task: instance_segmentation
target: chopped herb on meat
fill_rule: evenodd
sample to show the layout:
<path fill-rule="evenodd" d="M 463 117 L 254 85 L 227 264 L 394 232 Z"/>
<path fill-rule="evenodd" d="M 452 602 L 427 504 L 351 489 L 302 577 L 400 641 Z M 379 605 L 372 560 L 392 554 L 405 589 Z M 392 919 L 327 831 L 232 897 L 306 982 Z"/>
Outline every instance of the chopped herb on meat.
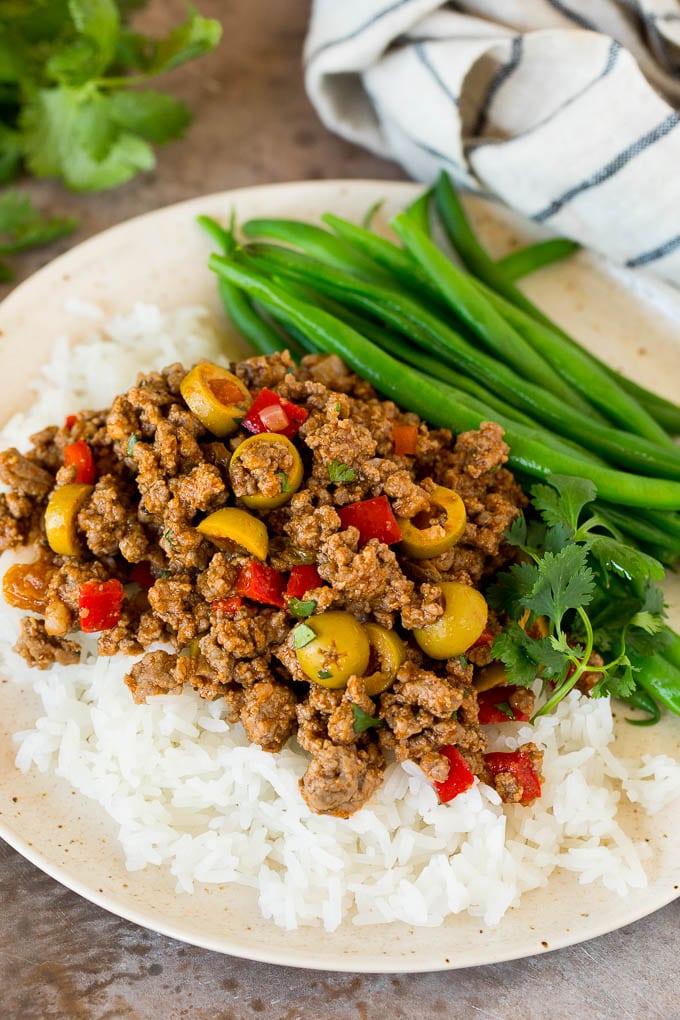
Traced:
<path fill-rule="evenodd" d="M 337 484 L 355 481 L 356 473 L 354 469 L 343 464 L 334 459 L 328 466 L 328 475 L 331 482 Z"/>

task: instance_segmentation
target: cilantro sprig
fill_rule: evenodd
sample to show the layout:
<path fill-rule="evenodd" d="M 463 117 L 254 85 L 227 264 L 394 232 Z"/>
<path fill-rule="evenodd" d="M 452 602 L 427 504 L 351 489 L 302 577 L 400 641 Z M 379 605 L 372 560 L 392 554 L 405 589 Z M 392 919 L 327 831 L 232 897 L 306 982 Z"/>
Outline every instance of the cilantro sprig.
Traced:
<path fill-rule="evenodd" d="M 490 605 L 506 613 L 510 621 L 494 642 L 493 653 L 506 664 L 510 682 L 529 687 L 540 674 L 548 697 L 536 715 L 549 713 L 584 676 L 602 673 L 590 692 L 594 696 L 630 697 L 636 689 L 635 670 L 629 655 L 645 655 L 661 649 L 669 640 L 662 592 L 656 583 L 665 576 L 659 561 L 623 541 L 619 532 L 592 505 L 597 495 L 595 486 L 587 480 L 552 474 L 546 484 L 535 485 L 531 490 L 534 516 L 517 518 L 505 539 L 523 551 L 524 560 L 499 577 L 488 593 Z M 594 650 L 605 658 L 604 666 L 589 664 Z"/>
<path fill-rule="evenodd" d="M 0 195 L 0 257 L 8 256 L 49 243 L 73 232 L 77 226 L 77 221 L 72 218 L 45 217 L 35 208 L 29 196 L 13 189 L 9 189 Z M 6 282 L 14 277 L 10 266 L 4 258 L 0 258 L 0 282 Z M 2 134 L 0 128 L 0 151 L 2 147 Z M 3 158 L 0 154 L 0 165 Z"/>
<path fill-rule="evenodd" d="M 152 146 L 181 137 L 191 120 L 189 109 L 181 100 L 145 87 L 152 79 L 214 48 L 221 37 L 220 23 L 193 12 L 163 39 L 154 39 L 129 27 L 128 14 L 142 4 L 121 0 L 41 0 L 37 3 L 3 3 L 0 21 L 0 61 L 2 76 L 0 111 L 0 185 L 12 181 L 24 167 L 38 177 L 58 177 L 73 191 L 90 191 L 116 187 L 143 170 L 150 170 L 156 164 Z"/>

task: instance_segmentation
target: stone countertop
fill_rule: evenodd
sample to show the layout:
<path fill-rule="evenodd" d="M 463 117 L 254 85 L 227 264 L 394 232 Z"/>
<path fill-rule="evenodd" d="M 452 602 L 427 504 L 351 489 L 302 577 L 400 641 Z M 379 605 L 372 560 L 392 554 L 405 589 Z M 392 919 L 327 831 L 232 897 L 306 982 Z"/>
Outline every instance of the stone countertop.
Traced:
<path fill-rule="evenodd" d="M 446 973 L 391 976 L 312 972 L 249 962 L 184 945 L 121 920 L 63 888 L 0 841 L 0 1006 L 4 1020 L 109 1020 L 190 1017 L 194 1020 L 301 1019 L 483 1017 L 499 1020 L 584 1017 L 629 1020 L 680 1020 L 677 992 L 680 900 L 631 926 L 581 945 L 526 960 Z M 323 128 L 305 96 L 299 62 L 309 5 L 303 0 L 273 3 L 262 0 L 200 0 L 201 12 L 221 19 L 225 38 L 215 54 L 175 71 L 163 85 L 189 101 L 196 121 L 187 139 L 160 150 L 156 170 L 111 193 L 86 196 L 71 195 L 51 182 L 31 182 L 28 186 L 37 204 L 57 214 L 78 216 L 81 227 L 71 238 L 14 260 L 19 282 L 61 251 L 111 225 L 148 210 L 203 193 L 268 182 L 312 178 L 404 178 L 400 169 L 336 138 Z M 142 19 L 149 29 L 160 33 L 182 17 L 186 4 L 177 0 L 152 0 Z"/>

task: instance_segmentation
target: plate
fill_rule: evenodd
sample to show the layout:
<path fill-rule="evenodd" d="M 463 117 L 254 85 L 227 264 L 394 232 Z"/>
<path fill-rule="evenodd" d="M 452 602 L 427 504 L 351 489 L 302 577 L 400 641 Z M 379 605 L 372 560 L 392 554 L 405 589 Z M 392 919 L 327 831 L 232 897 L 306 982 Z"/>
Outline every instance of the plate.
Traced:
<path fill-rule="evenodd" d="M 267 962 L 319 969 L 360 972 L 417 972 L 492 963 L 532 955 L 588 939 L 630 923 L 676 898 L 680 884 L 680 811 L 650 819 L 630 805 L 622 809 L 625 828 L 634 839 L 647 839 L 654 853 L 646 868 L 650 884 L 622 899 L 598 886 L 580 887 L 569 873 L 554 874 L 546 887 L 527 894 L 494 930 L 467 916 L 452 917 L 441 929 L 413 928 L 400 924 L 356 928 L 347 922 L 331 935 L 313 927 L 287 932 L 260 918 L 254 892 L 236 887 L 198 888 L 194 895 L 176 894 L 171 874 L 154 869 L 131 873 L 126 870 L 113 823 L 97 804 L 72 791 L 64 781 L 32 771 L 24 776 L 15 769 L 11 733 L 32 726 L 40 707 L 35 695 L 0 677 L 0 835 L 32 863 L 84 897 L 122 917 L 166 935 L 216 951 Z M 69 297 L 98 303 L 108 316 L 142 300 L 170 308 L 197 302 L 207 306 L 227 331 L 218 306 L 214 277 L 205 267 L 209 246 L 194 221 L 201 212 L 226 220 L 234 207 L 239 218 L 270 215 L 317 219 L 326 209 L 359 221 L 377 199 L 385 200 L 377 218 L 382 225 L 418 192 L 416 185 L 370 181 L 279 184 L 212 195 L 156 211 L 111 229 L 62 256 L 15 290 L 0 308 L 0 396 L 5 417 L 24 407 L 30 398 L 27 383 L 59 334 L 82 337 L 92 325 L 66 307 Z M 680 335 L 680 293 L 643 276 L 620 270 L 585 252 L 565 263 L 534 274 L 526 290 L 546 309 L 616 367 L 624 367 L 635 378 L 671 397 L 678 386 L 668 367 L 677 364 Z M 499 208 L 477 199 L 469 204 L 480 234 L 496 255 L 538 233 Z M 618 724 L 617 751 L 631 757 L 647 752 L 680 755 L 680 722 L 666 717 L 652 732 Z M 680 621 L 680 586 L 667 590 L 676 624 Z M 231 333 L 235 356 L 244 351 Z"/>

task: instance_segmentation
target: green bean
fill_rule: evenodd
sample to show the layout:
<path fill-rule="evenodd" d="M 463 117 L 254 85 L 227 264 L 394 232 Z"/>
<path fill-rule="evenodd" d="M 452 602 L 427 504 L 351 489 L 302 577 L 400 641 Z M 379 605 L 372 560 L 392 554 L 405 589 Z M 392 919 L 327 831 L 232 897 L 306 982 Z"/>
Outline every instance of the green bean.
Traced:
<path fill-rule="evenodd" d="M 437 180 L 434 191 L 439 216 L 451 243 L 469 271 L 509 301 L 546 325 L 551 326 L 550 320 L 539 311 L 533 304 L 508 278 L 501 264 L 491 258 L 476 237 L 457 194 L 447 174 L 442 171 Z"/>
<path fill-rule="evenodd" d="M 391 222 L 406 248 L 430 278 L 452 310 L 496 355 L 516 368 L 526 378 L 563 397 L 568 393 L 572 398 L 573 390 L 545 360 L 537 361 L 532 347 L 493 307 L 479 291 L 478 285 L 468 275 L 456 267 L 438 247 L 402 212 Z"/>
<path fill-rule="evenodd" d="M 352 272 L 356 272 L 376 281 L 389 282 L 389 275 L 371 260 L 340 238 L 336 237 L 320 227 L 295 220 L 279 219 L 252 219 L 245 222 L 242 227 L 243 233 L 249 237 L 266 237 L 281 241 L 296 247 L 300 247 L 314 257 L 331 265 Z"/>
<path fill-rule="evenodd" d="M 423 272 L 416 267 L 412 258 L 396 246 L 364 229 L 327 215 L 323 219 L 335 228 L 339 238 L 335 238 L 314 227 L 311 239 L 305 225 L 289 221 L 265 221 L 254 221 L 259 229 L 249 229 L 250 233 L 265 233 L 301 247 L 310 254 L 332 263 L 332 267 L 341 267 L 353 274 L 357 272 L 367 281 L 390 284 L 389 278 L 382 268 L 384 266 L 408 286 L 419 285 L 431 302 L 442 308 L 442 297 Z M 477 331 L 488 347 L 499 353 L 502 347 L 503 358 L 521 370 L 523 376 L 533 378 L 592 417 L 591 409 L 541 356 L 537 357 L 535 351 L 489 307 L 488 302 L 480 301 L 473 284 L 464 282 L 463 286 L 479 313 L 474 320 L 479 327 Z M 370 255 L 375 271 L 372 275 L 364 270 L 365 262 L 354 265 L 347 251 L 348 246 L 358 259 Z M 363 237 L 364 252 L 352 246 L 351 241 Z M 349 245 L 340 249 L 333 247 L 333 240 L 350 241 Z M 375 272 L 383 274 L 382 281 Z M 318 234 L 324 235 L 322 243 Z"/>
<path fill-rule="evenodd" d="M 265 278 L 243 257 L 230 259 L 212 254 L 209 265 L 218 275 L 241 289 L 271 312 L 282 315 L 289 324 L 303 331 L 319 350 L 339 355 L 358 373 L 388 397 L 436 425 L 460 431 L 478 428 L 485 415 L 475 410 L 474 399 L 463 394 L 460 399 L 453 400 L 446 386 L 402 364 L 351 328 L 323 310 L 290 296 L 281 286 Z M 505 432 L 511 451 L 509 463 L 534 476 L 544 478 L 553 473 L 590 477 L 596 486 L 601 499 L 624 505 L 669 509 L 680 509 L 680 483 L 629 474 L 591 463 L 574 454 L 568 454 L 534 437 L 533 430 L 519 423 L 514 423 Z"/>
<path fill-rule="evenodd" d="M 680 669 L 680 635 L 676 634 L 671 628 L 665 628 L 672 636 L 671 644 L 664 649 L 662 654 L 665 659 L 678 669 Z"/>
<path fill-rule="evenodd" d="M 411 290 L 415 289 L 439 309 L 445 307 L 438 289 L 434 286 L 412 257 L 404 250 L 383 237 L 327 212 L 322 218 L 338 236 L 386 270 L 398 281 Z"/>
<path fill-rule="evenodd" d="M 573 348 L 567 351 L 561 338 L 481 283 L 464 276 L 435 245 L 405 217 L 401 213 L 392 223 L 408 249 L 430 275 L 454 310 L 461 308 L 461 301 L 468 301 L 470 312 L 468 323 L 474 329 L 475 320 L 486 328 L 490 323 L 486 317 L 489 307 L 513 327 L 521 325 L 523 336 L 533 335 L 532 346 L 546 356 L 563 379 L 625 429 L 663 445 L 674 447 L 672 441 L 650 416 L 605 373 L 597 370 L 583 353 Z M 483 302 L 480 306 L 469 300 L 468 288 L 476 289 Z M 504 357 L 502 347 L 498 353 Z"/>
<path fill-rule="evenodd" d="M 562 260 L 580 249 L 580 244 L 567 238 L 557 237 L 526 246 L 496 260 L 497 267 L 502 270 L 505 277 L 508 281 L 513 281 Z"/>
<path fill-rule="evenodd" d="M 655 546 L 667 549 L 668 553 L 676 558 L 680 553 L 680 543 L 664 532 L 639 512 L 634 515 L 624 513 L 607 504 L 602 506 L 597 501 L 594 505 L 598 515 L 628 535 L 636 539 Z"/>
<path fill-rule="evenodd" d="M 430 224 L 430 217 L 429 213 L 431 200 L 434 194 L 433 188 L 429 188 L 424 192 L 407 207 L 405 212 L 422 231 L 429 234 Z"/>
<path fill-rule="evenodd" d="M 643 657 L 630 654 L 629 658 L 635 670 L 635 680 L 637 685 L 642 688 L 652 697 L 674 713 L 680 714 L 680 669 L 664 657 L 662 652 L 649 657 Z"/>
<path fill-rule="evenodd" d="M 655 700 L 644 690 L 635 690 L 630 695 L 617 699 L 622 701 L 630 707 L 648 714 L 649 718 L 637 719 L 625 718 L 629 724 L 639 726 L 648 726 L 656 724 L 659 721 L 661 714 L 659 707 Z"/>
<path fill-rule="evenodd" d="M 299 357 L 302 351 L 294 340 L 288 337 L 285 342 L 280 335 L 257 311 L 246 295 L 223 279 L 218 279 L 218 290 L 225 309 L 229 317 L 237 328 L 252 345 L 259 354 L 267 355 L 288 349 L 292 355 Z M 225 254 L 232 252 L 236 246 L 233 230 L 233 226 L 229 229 L 224 228 L 213 219 L 207 216 L 198 216 L 197 221 L 203 228 L 217 243 Z"/>
<path fill-rule="evenodd" d="M 481 386 L 467 376 L 438 361 L 418 348 L 413 347 L 388 331 L 360 321 L 344 320 L 368 338 L 394 356 L 418 369 L 422 372 L 456 390 L 459 400 L 463 393 L 473 397 L 478 401 L 478 406 L 484 405 L 484 410 L 487 420 L 492 420 L 504 426 L 509 422 L 516 422 L 530 427 L 536 437 L 542 437 L 556 448 L 563 449 L 566 453 L 575 454 L 590 462 L 604 464 L 605 461 L 569 440 L 555 435 L 543 428 L 527 415 L 506 403 L 491 391 Z"/>
<path fill-rule="evenodd" d="M 435 187 L 435 194 L 438 210 L 449 239 L 468 269 L 494 290 L 536 320 L 560 335 L 567 344 L 579 350 L 585 351 L 579 344 L 540 310 L 504 276 L 502 266 L 491 259 L 474 234 L 464 209 L 447 175 L 442 172 Z M 680 433 L 680 407 L 662 398 L 617 372 L 592 354 L 585 352 L 594 366 L 614 379 L 622 389 L 639 402 L 656 421 L 671 432 Z"/>
<path fill-rule="evenodd" d="M 536 320 L 482 283 L 476 283 L 481 291 L 504 317 L 539 351 L 543 354 L 564 377 L 570 380 L 609 417 L 631 430 L 670 448 L 676 448 L 673 441 L 666 432 L 632 396 L 625 391 L 611 375 L 596 365 L 590 355 L 583 349 L 574 345 L 566 346 L 562 336 Z"/>
<path fill-rule="evenodd" d="M 507 366 L 474 347 L 454 330 L 447 326 L 402 291 L 374 285 L 288 250 L 269 245 L 250 245 L 245 251 L 256 266 L 273 276 L 282 276 L 309 283 L 326 294 L 374 316 L 393 327 L 430 352 L 435 352 L 450 364 L 483 381 L 491 387 L 499 387 L 506 400 L 523 410 L 529 409 L 536 417 L 541 418 L 546 400 L 545 391 L 537 387 L 528 388 L 525 380 Z"/>
<path fill-rule="evenodd" d="M 388 298 L 394 306 L 395 293 L 379 289 L 380 302 L 376 303 L 374 286 L 304 259 L 295 253 L 272 247 L 249 248 L 257 266 L 271 273 L 300 278 L 336 298 L 340 297 L 365 311 L 387 317 L 391 325 L 431 351 L 433 347 L 447 364 L 484 383 L 504 401 L 567 438 L 619 464 L 650 475 L 680 480 L 680 451 L 662 448 L 643 438 L 586 420 L 556 397 L 515 374 L 512 370 L 472 347 L 466 340 L 437 322 L 434 327 L 432 317 L 404 295 L 398 294 L 399 310 L 388 311 Z M 414 332 L 414 321 L 419 328 Z"/>

